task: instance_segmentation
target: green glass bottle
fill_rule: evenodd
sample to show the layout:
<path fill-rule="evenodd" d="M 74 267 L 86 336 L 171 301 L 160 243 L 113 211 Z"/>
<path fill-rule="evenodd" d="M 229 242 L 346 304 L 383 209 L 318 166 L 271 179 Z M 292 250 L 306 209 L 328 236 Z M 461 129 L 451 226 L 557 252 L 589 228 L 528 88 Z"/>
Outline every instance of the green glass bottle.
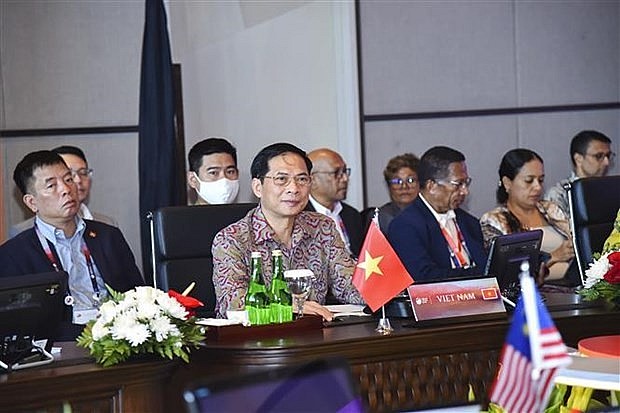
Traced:
<path fill-rule="evenodd" d="M 270 324 L 270 304 L 263 279 L 261 255 L 260 252 L 251 252 L 251 274 L 245 301 L 245 307 L 247 311 L 250 324 L 255 325 Z"/>
<path fill-rule="evenodd" d="M 269 295 L 271 312 L 271 323 L 281 323 L 289 321 L 292 321 L 292 303 L 291 296 L 288 290 L 287 285 L 284 279 L 283 258 L 281 250 L 272 250 L 272 278 Z"/>

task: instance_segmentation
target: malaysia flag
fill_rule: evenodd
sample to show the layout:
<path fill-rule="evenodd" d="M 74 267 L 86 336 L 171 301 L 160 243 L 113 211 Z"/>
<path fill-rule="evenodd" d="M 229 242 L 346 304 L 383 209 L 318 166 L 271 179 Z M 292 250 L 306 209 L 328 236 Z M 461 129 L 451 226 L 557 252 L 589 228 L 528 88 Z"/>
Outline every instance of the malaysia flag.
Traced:
<path fill-rule="evenodd" d="M 543 411 L 558 368 L 570 364 L 570 359 L 561 336 L 557 330 L 533 283 L 532 279 L 528 276 L 521 279 L 522 287 L 522 293 L 519 298 L 501 355 L 497 375 L 490 392 L 490 401 L 497 404 L 509 412 L 534 412 Z"/>

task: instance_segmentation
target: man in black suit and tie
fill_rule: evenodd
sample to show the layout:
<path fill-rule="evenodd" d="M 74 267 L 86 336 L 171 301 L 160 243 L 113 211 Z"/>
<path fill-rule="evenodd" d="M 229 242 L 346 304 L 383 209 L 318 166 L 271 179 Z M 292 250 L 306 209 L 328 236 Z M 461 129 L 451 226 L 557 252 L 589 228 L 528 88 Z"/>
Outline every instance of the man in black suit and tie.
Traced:
<path fill-rule="evenodd" d="M 124 292 L 144 282 L 128 244 L 118 228 L 100 222 L 83 219 L 77 215 L 80 205 L 77 193 L 77 187 L 72 177 L 72 173 L 59 154 L 49 151 L 37 151 L 27 155 L 16 166 L 13 176 L 15 182 L 22 194 L 25 205 L 36 214 L 33 227 L 24 231 L 0 246 L 0 276 L 17 276 L 54 271 L 66 271 L 69 276 L 69 291 L 65 301 L 71 311 L 57 339 L 74 339 L 88 321 L 96 316 L 99 305 L 107 296 L 106 284 L 116 291 Z"/>
<path fill-rule="evenodd" d="M 357 257 L 363 241 L 363 228 L 360 212 L 343 201 L 346 197 L 348 186 L 350 171 L 342 157 L 336 152 L 326 148 L 319 148 L 307 154 L 313 164 L 311 175 L 312 179 L 311 192 L 306 210 L 319 212 L 332 218 L 336 223 L 337 228 L 352 256 Z"/>

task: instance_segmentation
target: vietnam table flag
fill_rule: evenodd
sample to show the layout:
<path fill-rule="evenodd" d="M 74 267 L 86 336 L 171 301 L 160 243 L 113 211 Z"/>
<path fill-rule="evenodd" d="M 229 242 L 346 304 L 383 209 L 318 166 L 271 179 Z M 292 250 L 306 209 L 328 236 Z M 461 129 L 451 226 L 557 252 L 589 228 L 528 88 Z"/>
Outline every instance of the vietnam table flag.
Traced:
<path fill-rule="evenodd" d="M 374 218 L 369 227 L 353 276 L 353 283 L 373 312 L 414 282 L 399 258 L 379 228 Z"/>

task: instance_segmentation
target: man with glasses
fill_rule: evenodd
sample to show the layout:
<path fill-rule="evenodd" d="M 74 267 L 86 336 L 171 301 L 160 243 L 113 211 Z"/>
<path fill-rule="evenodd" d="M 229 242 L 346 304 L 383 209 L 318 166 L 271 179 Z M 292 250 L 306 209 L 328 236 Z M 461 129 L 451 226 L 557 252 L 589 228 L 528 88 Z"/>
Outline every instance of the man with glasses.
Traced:
<path fill-rule="evenodd" d="M 72 174 L 73 180 L 77 187 L 77 192 L 79 203 L 78 216 L 84 219 L 95 220 L 114 226 L 118 226 L 118 223 L 112 218 L 106 215 L 96 212 L 90 210 L 87 205 L 89 198 L 92 181 L 93 169 L 89 168 L 84 152 L 79 148 L 74 146 L 64 145 L 51 150 L 60 155 L 70 169 Z M 11 227 L 8 234 L 11 238 L 34 225 L 34 217 L 33 217 Z"/>
<path fill-rule="evenodd" d="M 600 132 L 593 130 L 583 130 L 573 137 L 570 147 L 570 154 L 573 165 L 573 170 L 568 178 L 562 180 L 548 190 L 544 199 L 557 203 L 564 212 L 566 217 L 570 217 L 570 212 L 567 189 L 569 188 L 571 182 L 579 178 L 606 175 L 609 166 L 614 160 L 615 154 L 611 149 L 611 140 L 607 136 Z"/>
<path fill-rule="evenodd" d="M 359 253 L 364 235 L 361 215 L 358 210 L 343 202 L 347 194 L 350 171 L 342 157 L 335 151 L 325 148 L 321 148 L 311 151 L 308 155 L 312 162 L 312 185 L 307 210 L 321 213 L 331 218 L 336 224 L 338 231 L 351 255 L 356 258 Z"/>
<path fill-rule="evenodd" d="M 343 303 L 362 303 L 362 299 L 351 280 L 355 264 L 348 253 L 333 221 L 321 214 L 304 210 L 310 192 L 312 163 L 304 151 L 289 143 L 276 143 L 263 148 L 256 156 L 251 165 L 252 189 L 259 202 L 257 207 L 249 211 L 245 217 L 223 229 L 215 236 L 212 249 L 213 261 L 213 280 L 216 297 L 216 312 L 218 317 L 226 317 L 227 311 L 243 309 L 245 296 L 247 291 L 251 266 L 251 252 L 256 251 L 261 252 L 264 282 L 268 287 L 272 281 L 271 251 L 282 250 L 284 269 L 308 269 L 315 273 L 308 299 L 304 307 L 304 313 L 318 314 L 330 321 L 333 315 L 323 306 L 328 292 Z"/>
<path fill-rule="evenodd" d="M 236 148 L 225 139 L 216 137 L 210 137 L 195 144 L 190 150 L 188 154 L 189 170 L 187 174 L 188 185 L 196 191 L 196 198 L 195 205 L 216 204 L 228 204 L 234 202 L 239 190 L 239 175 L 237 165 L 237 155 Z"/>
<path fill-rule="evenodd" d="M 58 341 L 74 340 L 88 321 L 96 317 L 100 306 L 108 295 L 106 285 L 121 293 L 144 283 L 130 248 L 120 230 L 116 227 L 92 220 L 84 220 L 77 214 L 80 207 L 78 189 L 73 177 L 75 173 L 69 169 L 62 157 L 54 152 L 45 150 L 29 153 L 17 165 L 12 176 L 22 195 L 22 201 L 36 215 L 33 225 L 0 246 L 0 277 L 25 276 L 32 274 L 64 270 L 68 275 L 68 290 L 64 299 L 67 317 L 56 337 Z"/>
<path fill-rule="evenodd" d="M 411 275 L 417 281 L 437 280 L 446 278 L 478 276 L 483 273 L 487 256 L 483 244 L 483 237 L 479 221 L 460 207 L 469 193 L 471 179 L 468 175 L 464 155 L 460 152 L 444 146 L 438 146 L 430 149 L 422 156 L 418 169 L 420 192 L 414 202 L 399 215 L 392 220 L 388 230 L 388 239 Z"/>

